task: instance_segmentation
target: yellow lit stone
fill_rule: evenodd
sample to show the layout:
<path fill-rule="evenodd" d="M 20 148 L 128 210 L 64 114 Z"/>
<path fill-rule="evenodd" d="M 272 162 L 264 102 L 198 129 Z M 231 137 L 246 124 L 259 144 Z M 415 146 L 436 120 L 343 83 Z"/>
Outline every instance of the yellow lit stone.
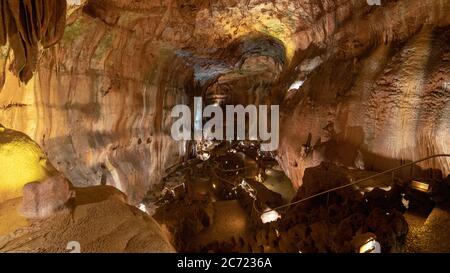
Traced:
<path fill-rule="evenodd" d="M 4 127 L 0 125 L 0 203 L 4 201 L 22 196 L 22 189 L 25 184 L 35 181 L 42 180 L 50 175 L 52 168 L 47 162 L 46 158 L 39 145 L 26 135 L 20 132 L 4 128 Z"/>

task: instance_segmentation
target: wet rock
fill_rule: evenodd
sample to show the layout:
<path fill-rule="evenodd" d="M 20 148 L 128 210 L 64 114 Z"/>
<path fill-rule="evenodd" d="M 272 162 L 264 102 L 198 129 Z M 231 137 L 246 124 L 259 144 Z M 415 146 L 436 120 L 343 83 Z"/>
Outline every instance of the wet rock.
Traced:
<path fill-rule="evenodd" d="M 401 193 L 397 187 L 395 187 L 389 191 L 384 190 L 379 188 L 375 188 L 370 192 L 365 194 L 365 198 L 368 200 L 368 204 L 369 208 L 382 208 L 388 211 L 394 209 L 401 211 L 405 211 L 405 208 L 401 201 L 402 199 Z"/>
<path fill-rule="evenodd" d="M 388 212 L 384 210 L 379 208 L 374 208 L 370 213 L 367 219 L 367 225 L 370 230 L 375 231 L 379 229 L 384 226 L 389 226 L 390 224 L 389 217 L 390 219 L 389 214 Z"/>
<path fill-rule="evenodd" d="M 405 238 L 409 230 L 409 228 L 408 224 L 403 216 L 400 212 L 394 210 L 391 214 L 391 226 L 397 237 L 404 238 Z"/>
<path fill-rule="evenodd" d="M 292 207 L 278 222 L 274 223 L 274 228 L 282 231 L 282 236 L 279 240 L 279 251 L 298 252 L 359 252 L 360 243 L 355 243 L 355 239 L 362 234 L 373 233 L 373 237 L 381 244 L 383 252 L 397 251 L 401 247 L 408 230 L 408 225 L 400 211 L 396 209 L 402 195 L 399 189 L 394 188 L 389 191 L 373 189 L 371 193 L 365 197 L 356 189 L 350 188 L 331 193 L 329 197 L 316 198 Z M 329 163 L 322 163 L 320 166 L 308 169 L 305 171 L 306 182 L 298 192 L 297 199 L 310 196 L 315 193 L 330 189 L 351 182 L 352 170 Z M 367 172 L 360 175 L 368 176 Z"/>
<path fill-rule="evenodd" d="M 310 227 L 311 229 L 311 233 L 310 235 L 318 252 L 322 253 L 329 252 L 329 246 L 331 245 L 330 240 L 330 232 L 329 225 L 325 222 L 327 221 L 319 221 L 321 222 L 317 222 L 313 223 Z"/>
<path fill-rule="evenodd" d="M 366 217 L 365 215 L 361 214 L 354 214 L 346 218 L 339 223 L 336 238 L 341 241 L 350 241 L 356 232 L 363 227 Z"/>

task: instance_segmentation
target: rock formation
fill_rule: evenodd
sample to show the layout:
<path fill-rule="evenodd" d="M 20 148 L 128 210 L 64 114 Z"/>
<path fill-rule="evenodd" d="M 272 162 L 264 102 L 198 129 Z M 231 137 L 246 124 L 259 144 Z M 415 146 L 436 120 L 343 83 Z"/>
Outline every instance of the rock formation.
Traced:
<path fill-rule="evenodd" d="M 11 71 L 24 82 L 28 82 L 32 77 L 38 63 L 38 59 L 40 51 L 40 47 L 47 48 L 58 42 L 64 33 L 66 12 L 66 0 L 25 0 L 21 1 L 13 0 L 0 1 L 0 46 L 7 45 L 13 52 L 14 59 L 10 65 Z M 0 72 L 0 87 L 2 87 L 4 82 L 4 72 L 5 68 L 3 62 Z"/>
<path fill-rule="evenodd" d="M 98 187 L 78 188 L 74 189 L 76 193 L 73 202 L 73 210 L 58 213 L 49 218 L 24 221 L 18 213 L 21 203 L 21 199 L 14 199 L 4 203 L 0 203 L 0 220 L 2 220 L 0 227 L 0 253 L 7 252 L 26 253 L 67 253 L 71 252 L 92 253 L 116 253 L 120 252 L 137 253 L 162 253 L 175 251 L 166 238 L 158 224 L 150 217 L 136 208 L 126 204 L 124 194 L 109 186 L 96 186 Z M 7 230 L 3 231 L 5 223 L 9 225 Z M 17 219 L 15 222 L 10 219 Z"/>
<path fill-rule="evenodd" d="M 53 215 L 59 212 L 70 210 L 72 206 L 71 202 L 75 196 L 72 184 L 67 179 L 60 175 L 50 177 L 42 181 L 34 182 L 27 184 L 23 187 L 23 199 L 20 211 L 23 216 L 30 219 L 41 218 L 45 218 Z"/>
<path fill-rule="evenodd" d="M 67 252 L 71 250 L 70 246 L 83 247 L 83 252 L 174 252 L 173 248 L 167 240 L 160 227 L 153 219 L 136 208 L 128 205 L 126 196 L 115 188 L 107 186 L 76 188 L 63 175 L 59 173 L 49 164 L 39 146 L 27 136 L 22 133 L 8 129 L 0 125 L 0 182 L 0 248 L 0 252 Z"/>
<path fill-rule="evenodd" d="M 55 171 L 53 167 L 47 159 L 44 153 L 36 142 L 26 135 L 17 131 L 5 128 L 0 123 L 0 202 L 22 196 L 22 189 L 25 184 L 32 182 L 41 180 L 52 175 Z"/>

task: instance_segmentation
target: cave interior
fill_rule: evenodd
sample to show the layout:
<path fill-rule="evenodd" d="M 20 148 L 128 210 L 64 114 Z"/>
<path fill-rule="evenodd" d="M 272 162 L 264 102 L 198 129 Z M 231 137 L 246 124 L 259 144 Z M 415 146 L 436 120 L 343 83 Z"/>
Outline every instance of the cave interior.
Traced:
<path fill-rule="evenodd" d="M 450 0 L 383 0 L 379 1 L 315 0 L 0 0 L 0 252 L 56 252 L 245 253 L 390 253 L 450 252 Z"/>

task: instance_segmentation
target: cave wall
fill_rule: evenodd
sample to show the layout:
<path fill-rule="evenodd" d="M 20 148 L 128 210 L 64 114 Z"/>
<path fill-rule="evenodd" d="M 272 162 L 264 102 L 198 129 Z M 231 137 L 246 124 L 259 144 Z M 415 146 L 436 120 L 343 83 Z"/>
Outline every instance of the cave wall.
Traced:
<path fill-rule="evenodd" d="M 332 47 L 324 51 L 314 43 L 299 59 L 298 64 L 289 76 L 304 80 L 303 86 L 286 94 L 283 100 L 285 114 L 281 123 L 281 146 L 279 150 L 279 161 L 296 187 L 301 186 L 304 169 L 318 165 L 324 160 L 332 161 L 350 167 L 381 171 L 436 154 L 450 154 L 450 91 L 448 87 L 450 67 L 450 58 L 448 18 L 443 15 L 450 11 L 449 1 L 422 2 L 406 1 L 391 1 L 383 12 L 375 11 L 340 27 L 329 43 Z M 396 175 L 403 177 L 439 178 L 450 174 L 450 159 L 441 157 L 398 171 Z M 319 66 L 310 73 L 307 65 L 319 59 Z"/>
<path fill-rule="evenodd" d="M 293 180 L 300 182 L 305 168 L 319 165 L 322 160 L 330 160 L 346 166 L 381 171 L 432 155 L 450 153 L 450 93 L 445 85 L 450 71 L 449 52 L 449 29 L 424 28 L 404 42 L 377 46 L 369 51 L 363 58 L 347 61 L 332 59 L 327 61 L 313 73 L 299 90 L 291 91 L 286 101 L 285 109 L 290 109 L 294 114 L 285 115 L 282 120 L 280 162 Z M 396 173 L 405 178 L 413 176 L 427 178 L 438 178 L 440 173 L 445 176 L 450 173 L 450 160 L 446 158 L 437 158 L 419 164 L 413 168 L 407 168 Z M 311 137 L 312 150 L 307 154 L 302 153 L 301 147 L 309 142 L 307 137 Z"/>
<path fill-rule="evenodd" d="M 185 143 L 174 142 L 170 136 L 170 112 L 173 104 L 190 103 L 190 97 L 218 90 L 232 93 L 235 101 L 282 104 L 281 139 L 278 160 L 295 185 L 300 186 L 304 169 L 326 158 L 339 161 L 346 165 L 357 165 L 380 169 L 437 152 L 449 152 L 449 91 L 440 87 L 448 78 L 448 20 L 449 0 L 410 1 L 388 0 L 381 6 L 369 6 L 366 1 L 266 0 L 236 1 L 232 0 L 198 1 L 165 0 L 161 1 L 90 0 L 79 2 L 85 6 L 69 6 L 66 30 L 62 39 L 56 46 L 42 51 L 37 71 L 28 84 L 22 84 L 5 68 L 5 85 L 0 94 L 0 122 L 7 127 L 25 132 L 43 147 L 54 166 L 78 186 L 107 183 L 127 193 L 132 203 L 138 203 L 149 189 L 160 182 L 165 168 L 178 161 L 187 152 Z M 251 47 L 254 35 L 271 38 L 275 54 L 269 49 Z M 307 142 L 310 133 L 314 144 L 319 144 L 311 155 L 301 155 L 301 146 Z M 423 166 L 449 171 L 448 160 L 436 160 Z M 2 47 L 0 64 L 11 62 L 11 54 L 6 47 Z M 289 86 L 298 79 L 306 81 L 299 91 L 288 92 Z M 325 146 L 333 141 L 338 142 L 339 152 Z M 236 41 L 242 41 L 243 50 L 235 46 Z M 281 55 L 278 51 L 280 43 L 285 50 Z"/>
<path fill-rule="evenodd" d="M 173 141 L 170 135 L 170 112 L 173 105 L 186 102 L 186 91 L 192 78 L 192 71 L 174 53 L 169 45 L 161 45 L 153 37 L 159 18 L 131 11 L 117 13 L 115 9 L 106 10 L 95 4 L 71 13 L 64 36 L 58 45 L 43 52 L 38 70 L 29 84 L 22 84 L 7 70 L 5 85 L 0 95 L 1 118 L 4 125 L 26 133 L 41 145 L 56 168 L 63 173 L 77 186 L 106 184 L 113 185 L 127 194 L 131 203 L 138 203 L 150 188 L 160 182 L 164 169 L 177 161 L 185 152 L 185 143 Z"/>

